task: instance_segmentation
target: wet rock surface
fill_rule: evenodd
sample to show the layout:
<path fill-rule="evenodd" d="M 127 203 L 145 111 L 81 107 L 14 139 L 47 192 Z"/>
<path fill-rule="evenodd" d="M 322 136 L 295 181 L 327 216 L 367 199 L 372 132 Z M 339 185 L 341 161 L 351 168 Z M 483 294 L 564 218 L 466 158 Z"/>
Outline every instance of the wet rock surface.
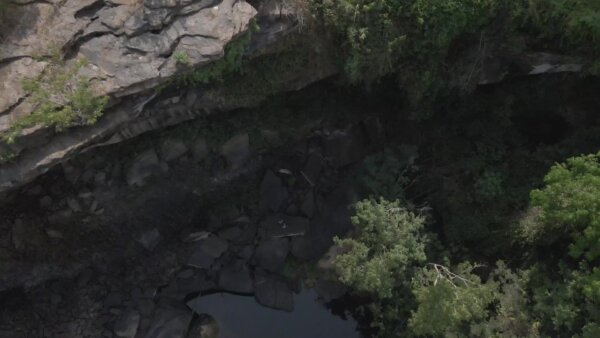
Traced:
<path fill-rule="evenodd" d="M 228 245 L 227 241 L 221 239 L 217 237 L 209 237 L 198 242 L 194 250 L 194 252 L 190 257 L 187 262 L 188 265 L 198 268 L 209 269 L 215 260 L 221 256 L 227 249 Z"/>
<path fill-rule="evenodd" d="M 293 297 L 293 293 L 286 282 L 280 280 L 276 277 L 265 275 L 257 275 L 254 280 L 255 296 L 257 302 L 265 306 L 276 309 L 285 311 L 292 312 L 294 308 Z"/>
<path fill-rule="evenodd" d="M 286 238 L 268 238 L 261 242 L 256 249 L 255 256 L 256 264 L 260 267 L 266 270 L 276 272 L 280 270 L 283 266 L 287 257 L 290 247 L 290 241 Z"/>
<path fill-rule="evenodd" d="M 117 337 L 135 337 L 137 332 L 140 320 L 140 316 L 139 312 L 135 311 L 127 311 L 122 314 L 115 322 L 114 328 L 114 332 Z"/>

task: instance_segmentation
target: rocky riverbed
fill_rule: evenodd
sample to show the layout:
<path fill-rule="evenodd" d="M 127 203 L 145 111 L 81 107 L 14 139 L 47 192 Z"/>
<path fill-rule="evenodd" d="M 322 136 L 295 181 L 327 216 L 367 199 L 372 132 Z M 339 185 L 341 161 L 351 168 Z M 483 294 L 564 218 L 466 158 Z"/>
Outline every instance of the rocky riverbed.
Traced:
<path fill-rule="evenodd" d="M 347 179 L 366 156 L 381 149 L 383 128 L 377 118 L 338 123 L 323 115 L 324 120 L 296 125 L 293 133 L 246 125 L 238 129 L 225 127 L 217 120 L 209 127 L 223 135 L 209 139 L 203 133 L 189 133 L 190 128 L 208 128 L 206 122 L 198 122 L 200 126 L 185 126 L 139 138 L 134 142 L 89 152 L 52 170 L 14 196 L 3 212 L 2 263 L 0 337 L 184 337 L 194 331 L 201 317 L 189 302 L 206 293 L 223 292 L 252 296 L 263 306 L 287 312 L 294 311 L 294 297 L 306 277 L 324 299 L 342 296 L 345 291 L 340 285 L 306 272 L 331 246 L 333 237 L 345 234 L 350 228 L 350 207 L 358 196 L 352 181 Z"/>

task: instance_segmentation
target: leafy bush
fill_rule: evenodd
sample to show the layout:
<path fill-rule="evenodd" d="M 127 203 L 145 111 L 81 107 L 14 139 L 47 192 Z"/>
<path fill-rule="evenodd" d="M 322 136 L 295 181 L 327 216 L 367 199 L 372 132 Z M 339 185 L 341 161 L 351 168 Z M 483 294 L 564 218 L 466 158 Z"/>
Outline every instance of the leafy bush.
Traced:
<path fill-rule="evenodd" d="M 503 194 L 504 190 L 503 183 L 503 178 L 501 174 L 495 171 L 486 171 L 477 181 L 476 186 L 478 194 L 486 200 L 490 200 Z"/>
<path fill-rule="evenodd" d="M 417 308 L 413 312 L 409 322 L 409 330 L 417 336 L 450 337 L 537 337 L 537 324 L 532 322 L 527 315 L 526 292 L 523 287 L 527 279 L 526 275 L 522 273 L 515 273 L 506 267 L 503 262 L 498 262 L 497 267 L 485 283 L 473 272 L 477 266 L 470 263 L 463 263 L 458 266 L 456 273 L 441 265 L 433 264 L 425 268 L 413 278 L 413 290 L 417 303 Z"/>
<path fill-rule="evenodd" d="M 595 0 L 523 0 L 515 2 L 514 13 L 515 17 L 519 18 L 524 22 L 524 26 L 536 32 L 542 37 L 551 41 L 558 41 L 562 46 L 569 47 L 576 47 L 583 50 L 594 51 L 600 51 L 597 42 L 600 41 L 600 3 Z"/>
<path fill-rule="evenodd" d="M 568 247 L 569 258 L 558 252 L 559 262 L 544 262 L 534 269 L 533 277 L 530 283 L 534 316 L 539 319 L 543 332 L 547 332 L 549 336 L 572 336 L 583 328 L 580 337 L 591 337 L 597 328 L 596 323 L 600 321 L 600 315 L 596 310 L 600 301 L 600 271 L 595 265 L 600 254 L 600 153 L 569 158 L 565 163 L 554 165 L 544 179 L 544 187 L 531 192 L 531 202 L 532 208 L 522 224 L 522 231 L 528 241 L 535 244 L 555 244 L 555 250 Z"/>
<path fill-rule="evenodd" d="M 462 34 L 473 31 L 490 18 L 495 6 L 495 0 L 453 0 L 447 1 L 425 0 L 323 0 L 314 4 L 327 24 L 336 28 L 342 38 L 349 55 L 345 67 L 351 80 L 370 82 L 393 71 L 403 59 L 414 57 L 419 58 L 419 62 L 432 66 L 447 54 L 447 49 L 454 40 Z"/>
<path fill-rule="evenodd" d="M 16 158 L 17 154 L 11 151 L 7 151 L 5 152 L 1 152 L 0 155 L 0 164 L 8 163 L 13 161 Z"/>
<path fill-rule="evenodd" d="M 343 68 L 351 82 L 369 84 L 395 72 L 414 109 L 423 110 L 423 104 L 429 103 L 450 87 L 445 76 L 451 68 L 451 48 L 465 41 L 482 44 L 493 34 L 495 44 L 515 45 L 511 41 L 525 37 L 525 44 L 548 44 L 554 48 L 561 47 L 571 52 L 575 49 L 584 53 L 591 52 L 594 60 L 600 50 L 600 6 L 598 0 L 518 0 L 512 1 L 485 0 L 310 0 L 313 11 L 335 34 L 342 47 Z M 428 117 L 422 111 L 415 117 Z"/>
<path fill-rule="evenodd" d="M 460 335 L 464 324 L 474 321 L 482 321 L 486 316 L 486 309 L 494 300 L 494 284 L 483 284 L 479 277 L 472 273 L 474 267 L 468 263 L 458 266 L 458 273 L 454 273 L 445 267 L 436 265 L 431 268 L 425 268 L 413 280 L 413 290 L 418 304 L 417 310 L 413 312 L 409 322 L 409 329 L 418 336 L 434 336 L 438 337 Z"/>
<path fill-rule="evenodd" d="M 107 96 L 97 97 L 91 92 L 88 79 L 76 74 L 87 62 L 83 59 L 77 61 L 75 65 L 66 69 L 56 60 L 50 62 L 45 72 L 39 79 L 24 79 L 21 84 L 28 96 L 28 100 L 34 105 L 34 111 L 30 114 L 23 117 L 14 122 L 2 137 L 8 143 L 12 143 L 21 134 L 24 129 L 39 125 L 50 127 L 54 127 L 56 131 L 62 131 L 70 127 L 94 124 L 101 115 L 108 100 Z"/>
<path fill-rule="evenodd" d="M 426 238 L 423 234 L 424 219 L 401 207 L 399 201 L 391 202 L 382 199 L 378 201 L 370 200 L 359 201 L 356 205 L 356 215 L 351 219 L 356 229 L 354 238 L 341 239 L 336 238 L 335 243 L 347 252 L 336 257 L 334 264 L 342 282 L 360 291 L 372 294 L 379 298 L 389 298 L 404 274 L 414 265 L 425 261 L 425 248 Z"/>
<path fill-rule="evenodd" d="M 554 165 L 544 179 L 545 187 L 531 191 L 531 205 L 540 209 L 541 213 L 533 227 L 527 229 L 523 229 L 530 240 L 551 243 L 568 234 L 573 240 L 569 253 L 575 258 L 584 257 L 590 260 L 600 257 L 600 204 L 600 153 L 593 155 L 581 156 L 568 159 L 566 163 Z"/>
<path fill-rule="evenodd" d="M 368 194 L 377 198 L 382 197 L 388 200 L 405 200 L 404 190 L 409 181 L 406 175 L 410 170 L 409 161 L 401 160 L 399 156 L 390 149 L 386 149 L 381 153 L 369 156 L 365 159 L 363 172 L 359 176 L 360 183 L 364 187 Z"/>

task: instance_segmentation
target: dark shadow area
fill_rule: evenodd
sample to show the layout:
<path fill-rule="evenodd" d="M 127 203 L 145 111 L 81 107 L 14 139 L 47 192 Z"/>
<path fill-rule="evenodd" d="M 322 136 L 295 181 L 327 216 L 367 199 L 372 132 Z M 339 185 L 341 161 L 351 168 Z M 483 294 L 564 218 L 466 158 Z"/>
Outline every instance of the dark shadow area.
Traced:
<path fill-rule="evenodd" d="M 563 140 L 565 136 L 569 133 L 571 127 L 569 123 L 564 117 L 557 113 L 552 111 L 535 111 L 522 114 L 518 114 L 512 117 L 512 121 L 517 129 L 521 134 L 532 146 L 536 146 L 540 144 L 547 145 L 552 145 L 558 143 Z"/>

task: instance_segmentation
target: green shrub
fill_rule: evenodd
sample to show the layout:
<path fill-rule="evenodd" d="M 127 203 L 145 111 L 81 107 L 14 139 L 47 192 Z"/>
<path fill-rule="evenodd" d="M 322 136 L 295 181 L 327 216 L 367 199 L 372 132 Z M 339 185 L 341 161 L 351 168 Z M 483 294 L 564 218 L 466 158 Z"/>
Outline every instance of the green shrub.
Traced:
<path fill-rule="evenodd" d="M 523 230 L 531 240 L 551 243 L 565 236 L 570 236 L 572 241 L 569 252 L 574 258 L 584 257 L 590 260 L 600 257 L 600 205 L 600 154 L 569 158 L 566 163 L 554 165 L 544 179 L 545 187 L 531 191 L 531 206 L 541 208 L 541 214 L 535 227 Z"/>
<path fill-rule="evenodd" d="M 595 0 L 522 0 L 515 2 L 514 13 L 515 17 L 520 19 L 523 23 L 524 27 L 538 33 L 541 37 L 550 41 L 557 41 L 561 46 L 596 52 L 600 51 L 598 44 L 600 40 L 600 3 Z"/>
<path fill-rule="evenodd" d="M 77 75 L 78 71 L 86 64 L 86 60 L 79 60 L 71 67 L 66 69 L 57 61 L 51 61 L 42 76 L 36 79 L 24 79 L 21 85 L 28 95 L 27 99 L 33 104 L 34 108 L 33 112 L 13 122 L 8 131 L 1 136 L 7 143 L 11 143 L 20 135 L 24 129 L 39 125 L 47 127 L 54 127 L 56 131 L 62 131 L 70 127 L 94 124 L 101 115 L 108 100 L 107 96 L 97 97 L 91 92 L 88 79 Z"/>
<path fill-rule="evenodd" d="M 314 0 L 313 7 L 321 16 L 327 25 L 334 27 L 339 34 L 348 56 L 345 65 L 346 72 L 353 82 L 371 82 L 396 70 L 400 64 L 407 63 L 413 66 L 421 65 L 419 73 L 424 74 L 418 78 L 432 78 L 442 64 L 452 42 L 463 34 L 474 32 L 493 17 L 496 4 L 494 0 L 452 0 L 446 1 L 426 0 Z M 434 79 L 427 79 L 426 83 L 433 83 Z"/>
<path fill-rule="evenodd" d="M 6 152 L 4 152 L 0 153 L 0 164 L 8 163 L 13 161 L 16 157 L 17 156 L 14 152 L 8 151 Z"/>
<path fill-rule="evenodd" d="M 409 321 L 409 330 L 417 336 L 442 337 L 537 337 L 538 324 L 528 317 L 527 294 L 524 288 L 527 278 L 527 273 L 516 273 L 507 268 L 503 262 L 498 262 L 496 267 L 485 282 L 473 271 L 477 266 L 470 263 L 459 264 L 455 273 L 443 265 L 433 264 L 425 268 L 413 278 L 412 290 L 415 295 L 417 305 Z"/>
<path fill-rule="evenodd" d="M 477 181 L 476 186 L 478 195 L 487 200 L 491 200 L 503 194 L 504 190 L 503 183 L 504 185 L 504 180 L 501 174 L 495 171 L 486 171 Z"/>
<path fill-rule="evenodd" d="M 406 174 L 410 170 L 409 163 L 400 159 L 399 156 L 389 149 L 385 149 L 383 152 L 370 156 L 364 160 L 364 167 L 362 171 L 359 175 L 359 181 L 369 195 L 377 198 L 381 197 L 388 200 L 405 200 L 404 189 L 409 182 L 409 180 Z"/>
<path fill-rule="evenodd" d="M 336 238 L 335 243 L 347 252 L 336 257 L 334 264 L 339 275 L 340 281 L 360 291 L 372 294 L 379 298 L 389 298 L 397 284 L 412 266 L 425 261 L 425 248 L 426 238 L 423 234 L 424 219 L 403 208 L 398 201 L 392 202 L 382 199 L 378 201 L 370 200 L 359 201 L 356 205 L 356 215 L 351 218 L 356 230 L 353 238 L 342 239 Z"/>
<path fill-rule="evenodd" d="M 495 285 L 491 283 L 482 283 L 479 277 L 471 272 L 474 267 L 468 263 L 458 266 L 458 272 L 454 273 L 442 266 L 436 265 L 423 269 L 413 280 L 413 290 L 417 303 L 417 309 L 413 312 L 409 322 L 409 328 L 416 336 L 424 336 L 445 337 L 460 336 L 465 333 L 463 327 L 471 322 L 483 321 L 487 316 L 487 308 L 493 303 Z"/>
<path fill-rule="evenodd" d="M 310 0 L 312 10 L 335 34 L 341 46 L 341 56 L 346 74 L 351 82 L 370 84 L 390 74 L 397 74 L 401 86 L 406 92 L 407 99 L 414 110 L 419 110 L 414 117 L 427 117 L 426 111 L 431 108 L 426 105 L 451 89 L 447 78 L 454 69 L 452 47 L 468 42 L 473 45 L 478 43 L 483 50 L 489 40 L 496 46 L 506 45 L 508 49 L 515 45 L 514 40 L 525 41 L 520 50 L 532 44 L 554 49 L 562 48 L 570 53 L 577 52 L 592 53 L 588 61 L 593 62 L 600 50 L 600 3 L 596 0 L 517 0 L 513 1 L 487 0 Z"/>
<path fill-rule="evenodd" d="M 187 53 L 183 51 L 179 51 L 174 53 L 174 57 L 177 63 L 183 64 L 184 65 L 188 65 L 190 62 L 189 57 Z"/>

